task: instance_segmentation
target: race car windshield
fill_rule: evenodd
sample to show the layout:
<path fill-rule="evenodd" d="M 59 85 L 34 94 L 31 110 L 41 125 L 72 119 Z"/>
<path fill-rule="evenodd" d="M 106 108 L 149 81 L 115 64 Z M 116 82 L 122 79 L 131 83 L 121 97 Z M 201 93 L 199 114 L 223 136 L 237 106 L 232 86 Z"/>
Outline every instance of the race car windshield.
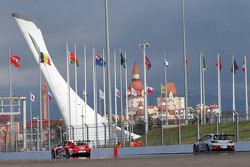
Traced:
<path fill-rule="evenodd" d="M 214 140 L 230 140 L 230 136 L 226 135 L 214 135 Z"/>

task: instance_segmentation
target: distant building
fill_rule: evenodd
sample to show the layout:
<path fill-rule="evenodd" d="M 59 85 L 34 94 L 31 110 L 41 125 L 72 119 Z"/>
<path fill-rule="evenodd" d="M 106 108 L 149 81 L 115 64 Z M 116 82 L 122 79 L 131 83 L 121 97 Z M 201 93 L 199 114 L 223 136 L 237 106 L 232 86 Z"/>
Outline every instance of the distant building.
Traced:
<path fill-rule="evenodd" d="M 167 116 L 169 120 L 175 120 L 176 118 L 176 116 L 181 116 L 179 117 L 184 118 L 185 112 L 185 104 L 184 97 L 182 97 L 178 96 L 175 85 L 173 82 L 169 82 L 171 83 L 167 83 L 167 104 L 168 114 L 166 114 L 166 100 L 165 93 L 161 95 L 163 96 L 156 99 L 157 101 L 157 105 L 159 109 L 159 114 L 160 116 L 162 111 L 163 113 L 163 119 L 166 119 L 166 115 Z M 188 115 L 191 116 L 191 114 Z"/>

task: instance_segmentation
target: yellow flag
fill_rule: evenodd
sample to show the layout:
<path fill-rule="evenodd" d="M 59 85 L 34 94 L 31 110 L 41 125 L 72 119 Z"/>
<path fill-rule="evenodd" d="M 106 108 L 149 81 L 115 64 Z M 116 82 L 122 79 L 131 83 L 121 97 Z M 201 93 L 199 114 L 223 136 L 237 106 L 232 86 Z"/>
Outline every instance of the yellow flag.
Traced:
<path fill-rule="evenodd" d="M 162 85 L 161 86 L 161 92 L 162 94 L 166 93 L 166 87 Z"/>

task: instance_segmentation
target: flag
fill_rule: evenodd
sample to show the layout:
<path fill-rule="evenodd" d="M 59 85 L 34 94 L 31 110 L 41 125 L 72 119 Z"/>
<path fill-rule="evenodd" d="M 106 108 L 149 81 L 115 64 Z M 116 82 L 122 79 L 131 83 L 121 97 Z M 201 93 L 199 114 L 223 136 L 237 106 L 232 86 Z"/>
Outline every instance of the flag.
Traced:
<path fill-rule="evenodd" d="M 121 66 L 124 68 L 126 68 L 126 63 L 127 59 L 126 61 L 125 59 L 122 54 L 123 53 L 120 54 L 121 58 Z"/>
<path fill-rule="evenodd" d="M 10 57 L 10 64 L 14 65 L 16 68 L 20 68 L 21 67 L 20 62 L 21 58 L 20 60 L 20 56 L 12 54 Z"/>
<path fill-rule="evenodd" d="M 115 95 L 118 97 L 120 97 L 120 93 L 119 89 L 116 88 L 115 91 Z"/>
<path fill-rule="evenodd" d="M 169 63 L 166 56 L 165 59 L 164 65 L 167 67 L 169 66 Z"/>
<path fill-rule="evenodd" d="M 137 96 L 137 91 L 135 89 L 131 87 L 131 95 L 133 96 Z"/>
<path fill-rule="evenodd" d="M 154 88 L 148 86 L 147 89 L 147 94 L 153 94 L 154 92 Z"/>
<path fill-rule="evenodd" d="M 76 64 L 77 67 L 79 67 L 79 63 L 77 58 L 74 53 L 70 52 L 68 53 L 70 60 L 71 65 L 72 64 Z"/>
<path fill-rule="evenodd" d="M 35 101 L 35 95 L 32 93 L 30 93 L 30 101 L 33 102 Z"/>
<path fill-rule="evenodd" d="M 231 71 L 232 72 L 236 73 L 237 71 L 238 69 L 239 71 L 239 68 L 235 60 L 234 59 L 234 64 L 232 64 Z"/>
<path fill-rule="evenodd" d="M 244 62 L 242 66 L 242 71 L 245 72 L 246 71 L 246 67 Z"/>
<path fill-rule="evenodd" d="M 99 95 L 100 99 L 104 100 L 105 96 L 103 91 L 100 89 L 99 90 Z"/>
<path fill-rule="evenodd" d="M 220 58 L 219 60 L 217 60 L 216 64 L 217 70 L 219 68 L 220 71 L 222 68 L 222 62 Z"/>
<path fill-rule="evenodd" d="M 48 92 L 48 97 L 49 101 L 51 101 L 53 97 L 51 93 L 50 92 L 49 90 Z"/>
<path fill-rule="evenodd" d="M 40 51 L 40 63 L 51 65 L 50 59 L 48 55 L 47 54 Z"/>
<path fill-rule="evenodd" d="M 99 54 L 96 54 L 96 65 L 103 66 L 106 64 L 103 59 Z"/>
<path fill-rule="evenodd" d="M 202 63 L 203 69 L 205 71 L 207 67 L 206 65 L 204 55 L 203 58 L 203 63 L 202 61 L 203 65 Z"/>
<path fill-rule="evenodd" d="M 147 69 L 148 71 L 151 67 L 151 64 L 149 59 L 146 55 L 145 57 L 146 61 L 145 61 Z"/>
<path fill-rule="evenodd" d="M 85 91 L 84 89 L 83 92 L 83 98 L 84 102 L 85 100 L 88 95 Z"/>
<path fill-rule="evenodd" d="M 162 85 L 161 86 L 161 94 L 165 94 L 166 92 L 166 87 Z"/>

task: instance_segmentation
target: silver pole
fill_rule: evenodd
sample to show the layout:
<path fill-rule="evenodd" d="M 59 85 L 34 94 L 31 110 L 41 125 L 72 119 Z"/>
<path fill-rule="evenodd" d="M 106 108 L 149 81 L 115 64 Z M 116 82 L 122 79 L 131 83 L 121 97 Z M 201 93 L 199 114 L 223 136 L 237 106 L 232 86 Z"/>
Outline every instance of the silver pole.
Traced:
<path fill-rule="evenodd" d="M 123 104 L 123 86 L 122 81 L 123 83 L 122 76 L 122 67 L 120 63 L 119 67 L 120 77 L 120 104 L 121 116 L 122 120 L 121 118 L 122 122 L 121 120 L 122 126 L 121 138 L 123 145 L 124 146 L 125 146 L 125 142 L 124 137 L 125 139 L 125 134 L 123 134 L 124 130 L 123 132 L 124 128 L 123 130 L 124 126 L 124 119 Z M 122 53 L 121 50 L 122 49 L 119 49 L 120 57 Z M 121 57 L 120 58 L 121 60 Z"/>
<path fill-rule="evenodd" d="M 201 117 L 201 122 L 203 125 L 203 87 L 202 83 L 203 75 L 202 77 L 203 72 L 202 74 L 202 67 L 203 69 L 202 64 L 202 53 L 200 53 L 200 113 L 199 117 Z"/>
<path fill-rule="evenodd" d="M 161 144 L 164 145 L 164 136 L 163 123 L 163 96 L 162 98 L 163 93 L 161 93 L 161 100 L 160 98 L 161 104 L 160 102 L 161 106 Z M 160 88 L 162 85 L 163 84 L 160 84 Z"/>
<path fill-rule="evenodd" d="M 96 53 L 94 48 L 92 49 L 93 55 L 92 54 L 93 58 L 93 89 L 94 97 L 93 95 L 94 99 L 94 105 L 95 117 L 96 135 L 95 133 L 96 137 L 95 144 L 95 148 L 97 148 L 98 142 L 98 120 L 97 111 L 98 113 L 97 108 L 97 106 L 96 101 L 97 103 L 96 96 L 96 92 L 97 94 L 96 87 L 96 72 L 95 59 L 95 55 Z"/>
<path fill-rule="evenodd" d="M 77 76 L 77 64 L 76 61 L 74 66 L 75 70 L 75 93 L 76 91 L 75 96 L 75 107 L 76 113 L 75 117 L 76 115 L 76 120 L 75 125 L 79 124 L 78 123 L 77 120 L 78 118 L 77 113 L 78 115 L 77 110 L 77 104 L 78 106 L 77 99 L 78 88 L 77 79 L 78 81 Z M 75 59 L 77 59 L 77 52 L 76 45 L 75 43 L 74 49 L 75 55 Z M 73 138 L 74 140 L 74 135 Z"/>
<path fill-rule="evenodd" d="M 235 77 L 234 72 L 235 74 L 234 63 L 234 56 L 232 56 L 232 83 L 233 81 L 232 85 L 233 89 L 232 88 L 233 92 L 233 99 L 232 103 L 233 107 L 233 121 L 234 123 L 235 110 L 236 112 L 235 107 Z"/>
<path fill-rule="evenodd" d="M 102 68 L 103 72 L 103 87 L 104 97 L 103 101 L 104 107 L 103 105 L 104 117 L 104 122 L 106 126 L 106 117 L 107 119 L 106 114 L 106 91 L 105 87 L 106 89 L 105 82 L 105 77 L 106 79 L 105 74 L 105 65 L 104 63 Z M 105 61 L 105 53 L 103 52 L 105 52 L 103 48 L 102 52 L 103 54 L 103 64 Z M 106 136 L 105 137 L 106 139 Z"/>
<path fill-rule="evenodd" d="M 203 63 L 205 63 L 204 60 L 204 55 L 202 51 L 202 67 L 203 65 L 202 70 L 202 88 L 203 102 L 203 123 L 206 124 L 206 118 L 207 116 L 205 110 L 206 105 L 205 90 L 205 73 L 206 67 L 204 67 L 204 65 L 207 66 Z"/>
<path fill-rule="evenodd" d="M 105 23 L 106 27 L 105 25 L 106 35 L 106 50 L 107 54 L 106 52 L 107 58 L 107 65 L 108 71 L 107 69 L 108 74 L 107 79 L 108 77 L 108 95 L 109 99 L 108 102 L 109 118 L 109 140 L 112 139 L 113 135 L 112 134 L 112 106 L 111 83 L 110 65 L 110 54 L 109 37 L 109 29 L 108 12 L 108 2 L 109 1 L 105 0 Z"/>
<path fill-rule="evenodd" d="M 144 40 L 141 44 L 138 45 L 143 48 L 143 65 L 144 69 L 143 67 L 144 71 L 144 109 L 145 125 L 145 146 L 147 146 L 147 141 L 148 125 L 148 118 L 147 103 L 147 91 L 146 76 L 146 64 L 145 66 L 146 62 L 145 58 L 146 56 L 146 48 L 150 46 L 150 44 Z"/>
<path fill-rule="evenodd" d="M 220 73 L 220 62 L 221 64 L 220 60 L 220 56 L 221 55 L 217 54 L 217 61 L 218 65 L 217 69 L 218 75 L 218 104 L 219 114 L 219 118 L 218 122 L 220 123 L 221 111 L 221 88 Z"/>
<path fill-rule="evenodd" d="M 50 100 L 49 96 L 47 96 L 48 100 L 48 138 L 49 142 L 48 143 L 49 147 L 48 147 L 50 151 L 51 149 L 51 125 L 50 110 Z"/>
<path fill-rule="evenodd" d="M 14 143 L 13 136 L 14 138 L 13 125 L 13 121 L 14 123 L 13 118 L 13 101 L 14 100 L 10 99 L 10 135 L 11 147 L 11 151 L 12 151 Z M 13 96 L 12 89 L 12 69 L 10 61 L 9 64 L 9 96 L 11 97 Z M 10 60 L 11 54 L 11 50 L 9 47 L 9 62 Z"/>
<path fill-rule="evenodd" d="M 246 112 L 246 119 L 249 120 L 248 109 L 248 87 L 247 83 L 248 85 L 247 76 L 247 63 L 246 56 L 244 56 L 244 64 L 245 68 L 244 66 L 245 70 L 244 68 L 245 72 L 244 70 L 245 80 L 245 98 Z"/>
<path fill-rule="evenodd" d="M 127 81 L 128 83 L 127 78 L 127 56 L 126 49 L 124 54 L 125 58 L 125 64 L 126 62 L 125 67 L 125 89 L 126 93 L 125 91 L 126 99 L 126 119 L 128 122 L 128 94 L 127 87 L 128 89 L 128 85 Z M 128 127 L 127 125 L 127 129 L 128 131 Z"/>
<path fill-rule="evenodd" d="M 39 98 L 40 106 L 39 104 L 40 110 L 39 109 L 40 115 L 40 149 L 42 149 L 43 145 L 43 141 L 42 137 L 43 127 L 42 122 L 43 118 L 42 109 L 42 82 L 41 67 L 41 59 L 39 56 L 39 70 L 40 84 L 39 82 L 40 86 L 40 100 Z"/>
<path fill-rule="evenodd" d="M 31 94 L 31 90 L 30 93 L 30 124 L 31 122 L 30 126 L 30 130 L 31 136 L 30 134 L 31 140 L 31 147 L 33 144 L 33 131 L 32 118 L 33 118 L 32 114 L 33 116 L 32 111 L 32 107 Z"/>
<path fill-rule="evenodd" d="M 165 68 L 165 85 L 166 89 L 165 96 L 165 103 L 166 117 L 166 125 L 168 125 L 168 112 L 167 99 L 168 95 L 167 82 L 167 70 L 168 64 L 165 64 L 169 62 L 166 61 L 168 61 L 167 58 L 166 51 L 164 51 L 165 59 L 165 63 L 164 62 Z"/>
<path fill-rule="evenodd" d="M 87 106 L 87 69 L 86 71 L 87 67 L 87 62 L 86 59 L 87 55 L 86 51 L 87 53 L 86 46 L 84 46 L 84 90 L 85 94 L 84 97 L 85 103 L 84 104 L 85 108 L 85 112 L 84 113 L 85 119 L 84 123 L 86 123 L 86 118 L 87 118 L 86 114 Z"/>
<path fill-rule="evenodd" d="M 68 139 L 72 139 L 71 126 L 72 128 L 71 119 L 71 107 L 70 100 L 71 102 L 70 95 L 70 78 L 69 74 L 70 76 L 69 67 L 69 58 L 68 54 L 69 52 L 68 47 L 68 43 L 66 43 L 66 53 L 67 67 L 66 65 L 67 69 L 67 78 L 68 92 L 67 91 L 68 95 L 68 104 L 69 116 L 69 120 L 68 135 Z"/>
<path fill-rule="evenodd" d="M 186 39 L 185 22 L 185 9 L 184 9 L 185 7 L 184 0 L 182 0 L 182 17 L 183 33 L 183 51 L 184 67 L 184 82 L 185 98 L 185 113 L 184 118 L 186 123 L 188 123 L 186 119 L 189 119 L 187 118 L 188 116 L 188 92 L 187 88 L 188 90 L 187 83 L 187 62 L 186 64 L 187 58 L 186 43 Z"/>
<path fill-rule="evenodd" d="M 116 52 L 114 49 L 114 81 L 115 87 L 114 85 L 115 89 L 115 129 L 117 126 L 117 98 L 116 91 L 117 87 L 116 76 Z M 117 144 L 117 133 L 116 133 L 115 138 L 115 144 Z M 115 131 L 116 132 L 116 129 Z"/>

